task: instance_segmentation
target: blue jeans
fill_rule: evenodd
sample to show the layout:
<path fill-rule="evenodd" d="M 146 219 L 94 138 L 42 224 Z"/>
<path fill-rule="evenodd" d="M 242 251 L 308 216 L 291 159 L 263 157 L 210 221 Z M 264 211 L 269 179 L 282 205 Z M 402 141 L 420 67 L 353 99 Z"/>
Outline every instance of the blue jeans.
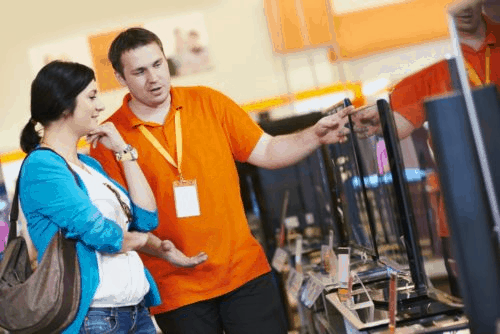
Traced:
<path fill-rule="evenodd" d="M 90 308 L 86 316 L 83 324 L 80 330 L 79 334 L 129 334 L 133 333 L 138 334 L 156 334 L 156 330 L 148 311 L 143 300 L 142 302 L 134 306 L 97 308 Z"/>

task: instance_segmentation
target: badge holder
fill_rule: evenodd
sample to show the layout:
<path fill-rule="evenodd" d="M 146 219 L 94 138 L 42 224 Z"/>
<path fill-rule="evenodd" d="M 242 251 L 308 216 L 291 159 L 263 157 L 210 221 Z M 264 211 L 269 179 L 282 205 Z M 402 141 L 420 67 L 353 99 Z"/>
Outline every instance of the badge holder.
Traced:
<path fill-rule="evenodd" d="M 200 216 L 200 208 L 197 188 L 197 184 L 196 180 L 186 180 L 182 179 L 179 181 L 174 181 L 173 184 L 174 196 L 176 212 L 177 218 L 182 218 L 189 217 Z"/>

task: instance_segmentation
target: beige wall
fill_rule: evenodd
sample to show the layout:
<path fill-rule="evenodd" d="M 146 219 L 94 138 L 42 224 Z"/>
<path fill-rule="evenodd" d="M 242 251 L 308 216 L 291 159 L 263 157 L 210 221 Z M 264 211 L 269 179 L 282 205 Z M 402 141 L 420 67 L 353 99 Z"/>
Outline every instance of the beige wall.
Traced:
<path fill-rule="evenodd" d="M 210 42 L 209 48 L 215 67 L 212 71 L 174 79 L 173 85 L 207 85 L 220 90 L 241 103 L 288 92 L 280 56 L 273 54 L 263 7 L 263 0 L 198 0 L 166 1 L 148 0 L 124 2 L 116 9 L 111 3 L 117 2 L 89 0 L 80 3 L 58 0 L 28 3 L 17 1 L 10 2 L 7 10 L 2 11 L 0 26 L 2 33 L 2 48 L 0 66 L 0 153 L 17 149 L 20 131 L 29 117 L 29 89 L 33 77 L 28 56 L 29 48 L 82 34 L 91 34 L 129 24 L 194 12 L 203 12 Z M 442 41 L 391 52 L 353 61 L 343 66 L 347 79 L 369 81 L 382 75 L 393 81 L 442 57 L 446 53 L 451 51 L 447 42 Z M 290 91 L 296 91 L 315 87 L 310 60 L 313 60 L 319 85 L 327 85 L 339 80 L 338 68 L 327 61 L 326 49 L 286 56 L 286 64 L 289 69 Z M 120 105 L 125 89 L 101 95 L 109 115 Z M 123 3 L 135 4 L 133 8 Z"/>

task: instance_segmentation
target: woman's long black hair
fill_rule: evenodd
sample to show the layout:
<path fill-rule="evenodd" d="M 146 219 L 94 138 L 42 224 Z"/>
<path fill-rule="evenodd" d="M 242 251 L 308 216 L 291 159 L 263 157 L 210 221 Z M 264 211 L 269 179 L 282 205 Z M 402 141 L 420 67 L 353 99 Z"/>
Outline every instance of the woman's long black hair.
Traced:
<path fill-rule="evenodd" d="M 41 123 L 44 127 L 61 117 L 65 111 L 72 114 L 76 106 L 76 98 L 95 78 L 94 71 L 90 68 L 79 63 L 59 61 L 53 61 L 42 68 L 33 81 L 31 87 L 31 118 L 22 131 L 20 142 L 21 147 L 24 152 L 29 153 L 39 145 L 41 138 L 35 127 L 36 123 Z"/>

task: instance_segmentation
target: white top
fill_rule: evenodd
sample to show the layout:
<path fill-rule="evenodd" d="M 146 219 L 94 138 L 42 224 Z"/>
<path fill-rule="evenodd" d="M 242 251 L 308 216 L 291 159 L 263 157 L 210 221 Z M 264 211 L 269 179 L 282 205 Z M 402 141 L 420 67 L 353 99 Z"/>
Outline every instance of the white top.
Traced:
<path fill-rule="evenodd" d="M 137 252 L 131 251 L 125 253 L 111 254 L 103 253 L 96 251 L 99 270 L 99 275 L 100 281 L 90 307 L 116 307 L 136 305 L 142 300 L 149 290 L 150 286 L 148 281 L 144 272 L 144 266 Z M 86 164 L 84 169 L 74 164 L 70 163 L 75 172 L 79 175 L 86 187 L 92 203 L 97 207 L 104 217 L 117 223 L 124 231 L 128 231 L 128 225 L 127 218 L 118 200 L 115 195 L 105 184 L 112 186 L 119 194 L 122 201 L 130 206 L 130 201 L 127 195 L 118 188 L 102 174 Z"/>

